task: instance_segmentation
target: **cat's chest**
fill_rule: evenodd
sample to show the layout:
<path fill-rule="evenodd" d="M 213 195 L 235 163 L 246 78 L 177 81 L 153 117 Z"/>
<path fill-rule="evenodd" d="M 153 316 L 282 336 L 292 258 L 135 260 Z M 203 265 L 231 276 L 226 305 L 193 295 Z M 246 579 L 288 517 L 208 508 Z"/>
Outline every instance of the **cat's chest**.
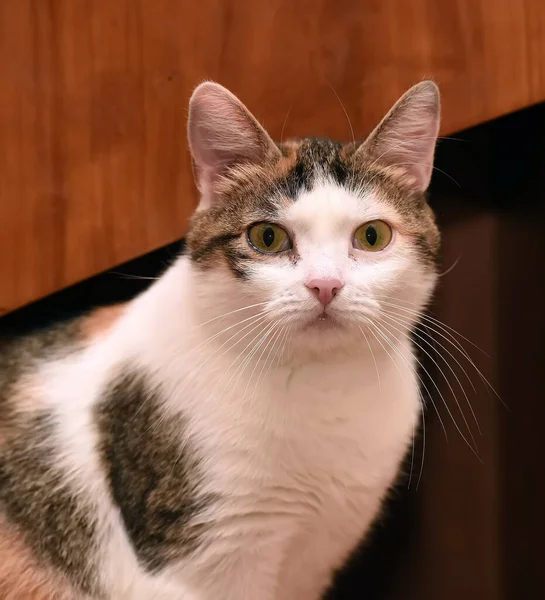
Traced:
<path fill-rule="evenodd" d="M 288 489 L 308 504 L 314 498 L 317 507 L 335 502 L 337 497 L 350 499 L 366 493 L 370 486 L 381 485 L 391 477 L 408 445 L 418 414 L 417 390 L 393 375 L 379 385 L 375 372 L 367 373 L 356 363 L 336 367 L 329 366 L 296 369 L 264 377 L 254 390 L 244 381 L 237 390 L 230 389 L 221 399 L 215 398 L 215 409 L 207 414 L 206 427 L 198 433 L 205 453 L 215 457 L 209 464 L 209 473 L 216 492 L 227 489 L 231 497 L 251 493 L 273 498 L 277 489 L 279 502 Z M 296 502 L 291 496 L 286 502 Z"/>
<path fill-rule="evenodd" d="M 326 574 L 352 549 L 376 513 L 408 447 L 418 414 L 417 388 L 409 385 L 410 373 L 400 381 L 396 371 L 382 370 L 385 380 L 379 387 L 375 371 L 355 364 L 346 366 L 294 370 L 263 375 L 257 385 L 251 376 L 223 389 L 213 385 L 213 375 L 203 376 L 190 398 L 177 398 L 178 403 L 185 403 L 190 446 L 198 455 L 200 493 L 212 501 L 199 517 L 205 542 L 197 564 L 183 567 L 186 574 L 200 581 L 214 571 L 218 560 L 237 582 L 248 573 L 273 570 L 288 588 L 299 573 L 291 573 L 289 565 L 301 564 L 302 557 L 307 557 L 309 574 L 318 568 Z M 220 597 L 222 591 L 214 589 L 210 597 Z M 259 590 L 263 589 L 263 579 L 260 575 Z"/>

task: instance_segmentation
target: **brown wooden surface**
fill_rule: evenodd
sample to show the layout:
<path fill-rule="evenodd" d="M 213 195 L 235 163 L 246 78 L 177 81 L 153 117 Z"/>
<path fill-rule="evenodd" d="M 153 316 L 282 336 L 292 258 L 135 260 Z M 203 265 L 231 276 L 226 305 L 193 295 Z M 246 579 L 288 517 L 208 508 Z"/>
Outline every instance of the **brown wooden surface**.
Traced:
<path fill-rule="evenodd" d="M 318 134 L 348 139 L 351 131 L 333 88 L 345 105 L 357 136 L 364 135 L 402 91 L 423 77 L 433 77 L 441 86 L 444 99 L 444 132 L 455 131 L 545 99 L 545 2 L 541 0 L 410 0 L 148 0 L 1 0 L 0 11 L 0 312 L 12 309 L 184 235 L 195 197 L 185 142 L 186 103 L 194 85 L 205 78 L 216 79 L 236 92 L 278 138 L 285 122 L 284 136 Z"/>

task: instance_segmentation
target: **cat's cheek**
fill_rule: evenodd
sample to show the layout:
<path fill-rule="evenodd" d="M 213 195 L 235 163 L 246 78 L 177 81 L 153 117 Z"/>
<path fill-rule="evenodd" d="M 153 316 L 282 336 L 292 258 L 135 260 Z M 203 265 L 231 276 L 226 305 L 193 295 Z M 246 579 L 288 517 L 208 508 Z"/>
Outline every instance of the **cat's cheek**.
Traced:
<path fill-rule="evenodd" d="M 296 267 L 286 258 L 281 258 L 275 257 L 264 261 L 260 261 L 252 267 L 252 275 L 248 283 L 250 288 L 262 296 L 264 300 L 268 299 L 272 301 L 276 301 L 287 295 L 293 296 L 301 282 L 301 275 Z"/>

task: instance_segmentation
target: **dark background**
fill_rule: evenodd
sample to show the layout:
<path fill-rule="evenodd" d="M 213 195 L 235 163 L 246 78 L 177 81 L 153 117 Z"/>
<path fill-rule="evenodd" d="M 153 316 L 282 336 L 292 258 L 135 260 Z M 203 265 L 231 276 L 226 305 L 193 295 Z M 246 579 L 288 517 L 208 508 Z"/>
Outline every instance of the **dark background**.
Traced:
<path fill-rule="evenodd" d="M 478 457 L 467 447 L 437 393 L 427 400 L 425 461 L 422 476 L 417 487 L 423 443 L 417 449 L 409 487 L 410 460 L 370 540 L 341 575 L 331 597 L 336 599 L 471 600 L 517 600 L 545 598 L 544 560 L 545 520 L 545 486 L 543 472 L 545 413 L 545 108 L 542 104 L 440 141 L 430 198 L 443 232 L 443 275 L 431 314 L 482 348 L 482 352 L 460 338 L 461 343 L 501 397 L 502 402 L 485 386 L 467 360 L 443 339 L 436 336 L 463 363 L 477 391 L 473 390 L 454 359 L 442 352 L 463 383 L 480 424 L 480 435 L 461 392 L 457 395 L 478 446 Z M 130 299 L 149 284 L 184 247 L 181 241 L 63 291 L 0 319 L 0 334 L 20 333 L 104 304 Z M 422 361 L 435 380 L 466 438 L 470 437 L 446 381 L 429 358 L 423 354 Z M 436 356 L 455 390 L 457 383 L 443 361 Z M 446 430 L 446 437 L 431 401 L 436 405 Z"/>

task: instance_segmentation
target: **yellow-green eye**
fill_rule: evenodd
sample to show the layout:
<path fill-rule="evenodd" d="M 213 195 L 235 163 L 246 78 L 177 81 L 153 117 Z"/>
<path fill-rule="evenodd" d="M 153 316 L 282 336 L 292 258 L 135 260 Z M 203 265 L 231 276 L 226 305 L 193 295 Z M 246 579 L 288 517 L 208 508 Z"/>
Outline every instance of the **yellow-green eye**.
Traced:
<path fill-rule="evenodd" d="M 258 251 L 264 253 L 278 253 L 287 250 L 291 247 L 290 239 L 286 231 L 277 225 L 271 223 L 263 222 L 252 226 L 248 232 L 248 238 L 251 245 Z"/>
<path fill-rule="evenodd" d="M 392 230 L 390 226 L 383 221 L 377 220 L 366 223 L 357 229 L 355 233 L 353 243 L 355 248 L 370 252 L 376 252 L 384 249 L 390 242 L 392 238 Z"/>

